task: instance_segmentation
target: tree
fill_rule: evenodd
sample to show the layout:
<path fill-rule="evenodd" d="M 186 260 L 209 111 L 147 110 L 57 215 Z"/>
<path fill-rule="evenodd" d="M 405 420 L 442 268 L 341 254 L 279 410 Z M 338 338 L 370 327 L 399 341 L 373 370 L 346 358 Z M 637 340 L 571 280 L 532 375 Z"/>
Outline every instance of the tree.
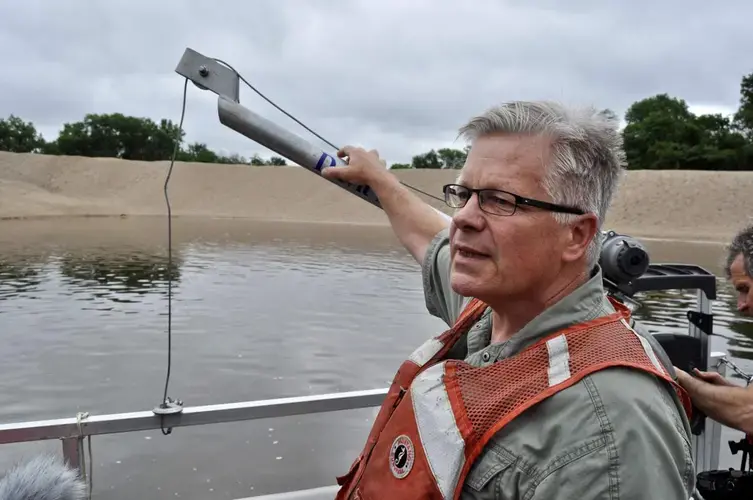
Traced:
<path fill-rule="evenodd" d="M 87 114 L 81 122 L 65 123 L 57 139 L 51 142 L 45 142 L 41 135 L 37 134 L 32 124 L 27 124 L 12 115 L 8 120 L 0 121 L 0 149 L 18 152 L 35 152 L 57 155 L 72 155 L 92 157 L 111 157 L 132 160 L 152 161 L 169 160 L 172 156 L 177 141 L 180 149 L 176 157 L 177 161 L 229 164 L 266 165 L 285 165 L 285 159 L 278 157 L 273 157 L 268 161 L 255 154 L 250 160 L 236 154 L 227 157 L 210 150 L 206 144 L 195 142 L 184 148 L 182 144 L 184 134 L 176 124 L 163 118 L 158 124 L 147 118 L 128 116 L 118 113 L 110 114 Z"/>
<path fill-rule="evenodd" d="M 660 94 L 636 102 L 627 111 L 625 117 L 627 125 L 623 131 L 624 147 L 630 169 L 678 169 L 743 170 L 750 168 L 751 152 L 750 142 L 737 130 L 733 127 L 730 119 L 718 114 L 697 116 L 690 112 L 687 104 L 684 100 L 671 97 L 666 94 Z"/>
<path fill-rule="evenodd" d="M 261 158 L 258 154 L 254 154 L 250 161 L 250 164 L 256 166 L 262 166 L 266 164 L 265 160 Z"/>
<path fill-rule="evenodd" d="M 162 119 L 158 125 L 150 119 L 127 116 L 120 113 L 110 114 L 87 114 L 82 122 L 65 123 L 56 141 L 57 154 L 93 157 L 111 157 L 134 160 L 154 161 L 171 159 L 176 140 L 182 142 L 184 133 L 171 120 Z"/>
<path fill-rule="evenodd" d="M 413 168 L 420 169 L 442 169 L 442 162 L 439 156 L 436 151 L 433 149 L 429 151 L 429 152 L 413 156 L 412 159 L 412 164 Z"/>
<path fill-rule="evenodd" d="M 740 88 L 741 97 L 740 101 L 740 105 L 734 117 L 734 124 L 735 128 L 744 134 L 749 141 L 753 141 L 753 72 L 743 77 Z"/>
<path fill-rule="evenodd" d="M 464 164 L 470 147 L 467 147 L 462 150 L 447 148 L 442 148 L 436 151 L 433 149 L 428 152 L 419 155 L 413 156 L 411 164 L 412 168 L 421 169 L 460 169 Z"/>
<path fill-rule="evenodd" d="M 685 146 L 690 143 L 693 131 L 692 116 L 684 100 L 670 97 L 666 94 L 660 94 L 636 102 L 628 108 L 625 117 L 627 124 L 623 132 L 624 147 L 629 167 L 633 169 L 680 168 L 681 161 L 686 154 Z"/>
<path fill-rule="evenodd" d="M 696 117 L 696 122 L 702 132 L 701 140 L 691 149 L 691 159 L 695 159 L 698 163 L 697 167 L 701 169 L 716 170 L 745 170 L 751 168 L 753 157 L 750 143 L 746 138 L 733 124 L 731 119 L 720 114 L 707 114 Z"/>
<path fill-rule="evenodd" d="M 8 119 L 0 119 L 0 150 L 4 151 L 20 153 L 28 153 L 39 152 L 45 143 L 44 139 L 37 131 L 32 122 L 26 122 L 20 118 L 11 114 Z"/>
<path fill-rule="evenodd" d="M 250 159 L 246 159 L 245 157 L 235 154 L 228 156 L 221 155 L 211 150 L 203 143 L 193 143 L 178 153 L 177 160 L 187 162 L 196 162 L 222 164 L 239 164 L 259 166 L 266 165 L 272 165 L 283 166 L 287 164 L 284 158 L 272 156 L 268 161 L 256 154 Z"/>
<path fill-rule="evenodd" d="M 467 155 L 467 151 L 463 151 L 449 148 L 443 148 L 436 151 L 442 163 L 442 168 L 447 169 L 461 169 L 465 162 Z"/>
<path fill-rule="evenodd" d="M 209 149 L 206 144 L 194 142 L 196 143 L 191 144 L 184 150 L 179 150 L 176 160 L 186 162 L 197 162 L 216 163 L 220 163 L 221 157 Z"/>

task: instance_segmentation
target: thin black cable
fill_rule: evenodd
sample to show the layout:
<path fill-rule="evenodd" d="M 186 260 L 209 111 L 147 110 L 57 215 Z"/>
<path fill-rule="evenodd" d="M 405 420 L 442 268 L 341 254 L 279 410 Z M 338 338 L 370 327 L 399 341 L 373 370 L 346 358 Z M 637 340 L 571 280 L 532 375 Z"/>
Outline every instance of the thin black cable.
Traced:
<path fill-rule="evenodd" d="M 172 276 L 173 272 L 172 263 L 172 217 L 170 199 L 169 201 L 168 187 L 174 165 L 180 146 L 186 107 L 188 78 L 186 78 L 184 82 L 182 101 L 182 107 L 177 137 L 175 137 L 175 143 L 168 171 L 165 179 L 163 191 L 167 208 L 168 232 L 168 254 L 167 273 L 168 295 L 168 351 L 167 370 L 162 405 L 166 407 L 169 401 L 168 396 L 168 391 L 171 369 L 172 299 Z M 170 429 L 166 429 L 162 428 L 162 432 L 165 436 L 170 433 Z"/>
<path fill-rule="evenodd" d="M 267 97 L 246 80 L 241 73 L 237 71 L 234 67 L 222 60 L 214 57 L 213 60 L 226 66 L 235 73 L 240 80 L 252 90 L 274 107 L 297 123 L 305 129 L 334 149 L 339 151 L 341 149 L 320 135 L 289 113 L 275 103 Z M 399 181 L 406 187 L 424 195 L 444 203 L 444 199 L 433 195 L 421 190 L 402 181 Z"/>

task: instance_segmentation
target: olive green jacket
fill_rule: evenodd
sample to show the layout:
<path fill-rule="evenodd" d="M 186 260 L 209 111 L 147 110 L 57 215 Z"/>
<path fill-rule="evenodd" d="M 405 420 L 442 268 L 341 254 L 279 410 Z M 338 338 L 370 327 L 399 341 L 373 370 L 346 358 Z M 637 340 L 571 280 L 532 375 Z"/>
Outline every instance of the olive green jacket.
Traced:
<path fill-rule="evenodd" d="M 691 452 L 689 423 L 678 397 L 669 384 L 650 375 L 629 369 L 609 368 L 595 373 L 527 410 L 493 437 L 474 464 L 465 481 L 462 499 L 546 500 L 625 500 L 630 499 L 689 500 L 695 486 L 695 470 Z M 607 299 L 603 288 L 601 270 L 597 269 L 590 280 L 535 318 L 506 342 L 491 344 L 491 310 L 487 309 L 482 318 L 468 332 L 466 342 L 461 341 L 452 349 L 451 356 L 481 367 L 513 355 L 543 337 L 567 326 L 613 313 L 614 309 Z M 427 251 L 422 271 L 426 304 L 430 313 L 452 325 L 468 301 L 451 290 L 448 230 L 443 230 L 435 237 Z M 665 353 L 651 335 L 634 324 L 635 330 L 650 341 L 662 363 L 673 378 L 676 374 Z"/>

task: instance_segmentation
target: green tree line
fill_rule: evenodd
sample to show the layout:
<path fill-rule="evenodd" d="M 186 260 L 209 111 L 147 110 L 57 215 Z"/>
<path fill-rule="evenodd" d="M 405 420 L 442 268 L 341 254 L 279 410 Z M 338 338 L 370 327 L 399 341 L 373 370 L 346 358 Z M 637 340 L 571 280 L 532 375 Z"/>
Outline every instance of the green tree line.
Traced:
<path fill-rule="evenodd" d="M 176 159 L 180 161 L 228 164 L 268 165 L 286 165 L 285 159 L 277 156 L 265 159 L 257 155 L 247 158 L 237 155 L 225 156 L 209 149 L 206 144 L 197 142 L 184 145 L 184 132 L 170 120 L 162 119 L 158 124 L 148 118 L 128 116 L 118 113 L 110 114 L 87 114 L 82 121 L 64 124 L 55 141 L 47 141 L 37 130 L 33 123 L 25 121 L 19 117 L 12 115 L 6 119 L 0 119 L 0 151 L 72 156 L 99 157 L 110 157 L 131 160 L 153 161 L 170 160 L 177 140 L 180 145 Z"/>
<path fill-rule="evenodd" d="M 753 170 L 753 72 L 743 77 L 741 82 L 739 107 L 731 117 L 718 114 L 692 114 L 685 100 L 662 93 L 634 102 L 626 111 L 624 117 L 626 125 L 622 132 L 629 169 L 738 170 Z M 114 114 L 87 114 L 83 121 L 64 124 L 56 140 L 46 141 L 32 123 L 15 116 L 0 120 L 0 150 L 15 152 L 119 158 L 150 161 L 171 159 L 176 139 L 180 145 L 177 160 L 182 161 L 233 164 L 266 165 L 285 165 L 285 159 L 275 156 L 265 160 L 257 155 L 247 158 L 238 155 L 224 156 L 213 151 L 203 143 L 183 144 L 184 135 L 173 121 L 163 119 L 158 124 L 150 119 Z M 466 149 L 442 148 L 413 156 L 410 163 L 393 163 L 391 169 L 460 169 L 469 151 Z M 605 109 L 602 113 L 617 118 L 613 110 Z"/>

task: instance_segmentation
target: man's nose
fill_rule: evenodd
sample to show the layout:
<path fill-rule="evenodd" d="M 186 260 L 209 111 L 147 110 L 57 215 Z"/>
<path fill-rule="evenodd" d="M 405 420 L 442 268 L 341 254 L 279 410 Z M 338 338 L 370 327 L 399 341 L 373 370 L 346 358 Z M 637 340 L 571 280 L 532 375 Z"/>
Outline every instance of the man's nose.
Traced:
<path fill-rule="evenodd" d="M 453 221 L 456 227 L 461 228 L 477 228 L 482 224 L 484 218 L 479 206 L 478 193 L 472 193 L 465 205 L 461 208 L 456 210 L 453 216 Z"/>

